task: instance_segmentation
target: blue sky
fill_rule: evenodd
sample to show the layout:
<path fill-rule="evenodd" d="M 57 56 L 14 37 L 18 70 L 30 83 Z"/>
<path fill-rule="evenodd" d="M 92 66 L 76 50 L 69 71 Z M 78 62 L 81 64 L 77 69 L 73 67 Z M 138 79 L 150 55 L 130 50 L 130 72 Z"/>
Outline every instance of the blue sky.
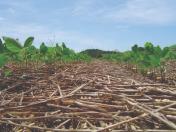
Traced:
<path fill-rule="evenodd" d="M 35 36 L 35 45 L 38 46 L 43 41 L 49 44 L 64 41 L 70 47 L 78 51 L 88 48 L 98 48 L 108 50 L 118 49 L 122 51 L 130 49 L 131 46 L 135 44 L 143 45 L 144 42 L 149 41 L 156 45 L 167 46 L 176 43 L 176 0 L 0 0 L 0 36 L 9 36 L 20 39 L 22 41 L 29 36 Z"/>

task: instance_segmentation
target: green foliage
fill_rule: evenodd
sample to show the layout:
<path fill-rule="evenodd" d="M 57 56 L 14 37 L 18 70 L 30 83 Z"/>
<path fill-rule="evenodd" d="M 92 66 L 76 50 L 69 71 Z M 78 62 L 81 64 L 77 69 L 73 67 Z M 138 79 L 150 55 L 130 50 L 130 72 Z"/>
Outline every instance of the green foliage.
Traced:
<path fill-rule="evenodd" d="M 133 47 L 132 45 L 131 51 L 129 51 L 118 53 L 104 54 L 102 58 L 107 60 L 114 61 L 123 62 L 134 65 L 135 66 L 139 67 L 140 71 L 144 74 L 145 74 L 147 69 L 158 68 L 162 71 L 164 62 L 168 60 L 175 59 L 176 59 L 176 45 L 172 45 L 171 47 L 166 47 L 162 49 L 160 46 L 155 46 L 151 43 L 150 42 L 146 42 L 144 45 L 144 47 L 139 47 L 136 43 Z"/>
<path fill-rule="evenodd" d="M 82 53 L 77 53 L 79 54 L 75 54 L 77 55 L 75 60 L 79 61 L 83 61 L 90 62 L 91 61 L 91 57 L 89 55 Z"/>
<path fill-rule="evenodd" d="M 8 61 L 8 57 L 6 55 L 2 54 L 0 54 L 0 67 L 4 66 L 7 62 Z"/>
<path fill-rule="evenodd" d="M 176 44 L 175 44 L 171 46 L 168 48 L 173 51 L 176 51 Z"/>
<path fill-rule="evenodd" d="M 136 43 L 133 47 L 132 45 L 132 50 L 133 52 L 137 52 L 138 50 L 138 45 Z"/>
<path fill-rule="evenodd" d="M 21 44 L 18 42 L 19 41 L 9 37 L 3 37 L 4 42 L 5 40 L 5 45 L 8 50 L 13 53 L 17 53 L 20 52 L 20 51 L 22 48 Z"/>
<path fill-rule="evenodd" d="M 3 44 L 1 38 L 0 40 L 0 53 L 3 53 L 5 48 Z"/>
<path fill-rule="evenodd" d="M 46 43 L 42 43 L 40 46 L 40 53 L 44 55 L 47 53 L 48 49 L 48 47 L 44 44 Z"/>
<path fill-rule="evenodd" d="M 1 51 L 5 53 L 4 54 L 0 54 L 0 66 L 3 66 L 6 62 L 7 59 L 5 58 L 9 58 L 8 60 L 12 61 L 21 62 L 21 63 L 25 62 L 27 68 L 28 62 L 32 61 L 35 62 L 39 63 L 38 62 L 52 63 L 58 61 L 66 62 L 77 61 L 90 61 L 91 59 L 91 57 L 86 54 L 82 53 L 76 53 L 71 49 L 67 47 L 65 43 L 62 42 L 61 45 L 57 44 L 56 45 L 55 47 L 49 47 L 44 44 L 46 43 L 43 43 L 41 44 L 39 49 L 38 49 L 34 46 L 32 44 L 34 40 L 34 37 L 28 37 L 24 43 L 24 46 L 22 46 L 22 45 L 19 41 L 9 37 L 3 37 L 4 43 L 4 45 L 0 40 L 0 43 Z M 6 50 L 3 49 L 8 49 Z"/>
<path fill-rule="evenodd" d="M 64 42 L 62 42 L 62 48 L 65 49 L 67 48 Z"/>
<path fill-rule="evenodd" d="M 168 51 L 166 55 L 164 57 L 165 60 L 169 60 L 176 59 L 176 52 L 170 51 Z"/>
<path fill-rule="evenodd" d="M 56 57 L 60 58 L 62 55 L 62 48 L 63 47 L 59 46 L 59 44 L 56 44 L 55 52 L 56 56 Z"/>
<path fill-rule="evenodd" d="M 152 43 L 151 42 L 147 42 L 143 45 L 145 45 L 145 48 L 146 52 L 151 53 L 155 52 L 154 51 L 154 47 Z"/>
<path fill-rule="evenodd" d="M 24 47 L 30 47 L 32 44 L 34 40 L 34 37 L 28 37 L 24 43 Z"/>
<path fill-rule="evenodd" d="M 117 61 L 121 62 L 122 60 L 122 53 L 118 52 L 116 53 L 108 54 L 104 54 L 102 55 L 102 59 L 110 60 L 111 61 Z"/>
<path fill-rule="evenodd" d="M 169 47 L 162 48 L 159 46 L 155 46 L 151 43 L 150 42 L 146 42 L 143 47 L 141 47 L 136 44 L 135 45 L 131 47 L 131 51 L 120 52 L 116 51 L 104 51 L 96 49 L 90 49 L 83 51 L 79 53 L 75 53 L 72 49 L 68 48 L 64 42 L 62 42 L 59 46 L 58 42 L 54 47 L 49 47 L 44 43 L 41 44 L 39 49 L 32 45 L 33 41 L 34 41 L 34 37 L 28 37 L 24 43 L 24 47 L 19 41 L 9 37 L 3 37 L 4 43 L 0 40 L 0 66 L 2 66 L 9 60 L 24 62 L 25 60 L 26 64 L 31 61 L 39 62 L 52 63 L 58 61 L 64 62 L 77 61 L 90 61 L 91 57 L 105 59 L 111 61 L 116 61 L 123 63 L 127 63 L 131 65 L 133 65 L 140 68 L 141 72 L 145 73 L 147 69 L 161 67 L 162 63 L 166 61 L 172 59 L 176 59 L 176 45 L 173 45 Z"/>
<path fill-rule="evenodd" d="M 115 51 L 105 51 L 97 49 L 88 49 L 86 50 L 81 52 L 81 53 L 86 54 L 94 58 L 99 58 L 103 57 L 104 54 L 113 54 L 117 52 Z"/>

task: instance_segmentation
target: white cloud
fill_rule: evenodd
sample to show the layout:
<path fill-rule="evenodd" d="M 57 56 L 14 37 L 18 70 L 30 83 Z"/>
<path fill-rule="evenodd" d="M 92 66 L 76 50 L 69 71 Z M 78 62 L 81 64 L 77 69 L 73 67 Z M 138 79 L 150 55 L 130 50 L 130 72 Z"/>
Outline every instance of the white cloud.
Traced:
<path fill-rule="evenodd" d="M 94 48 L 107 49 L 114 44 L 115 44 L 114 40 L 108 40 L 108 38 L 102 37 L 101 39 L 95 36 L 85 34 L 79 30 L 77 32 L 73 25 L 69 25 L 72 29 L 72 31 L 67 29 L 66 24 L 70 24 L 64 22 L 70 20 L 70 23 L 73 21 L 75 23 L 82 19 L 87 20 L 82 22 L 91 22 L 90 24 L 96 23 L 91 27 L 96 26 L 100 26 L 96 24 L 101 23 L 101 27 L 105 22 L 105 26 L 113 27 L 116 30 L 124 31 L 128 30 L 131 26 L 131 24 L 140 24 L 144 25 L 149 24 L 160 25 L 169 24 L 175 22 L 176 18 L 174 7 L 170 2 L 170 0 L 118 0 L 122 2 L 113 2 L 113 4 L 110 4 L 113 0 L 108 3 L 106 0 L 79 0 L 71 6 L 64 6 L 61 8 L 55 8 L 47 11 L 41 12 L 40 8 L 36 8 L 35 4 L 28 1 L 28 3 L 22 1 L 14 2 L 6 2 L 8 8 L 0 10 L 5 10 L 0 19 L 0 36 L 7 35 L 16 38 L 20 37 L 24 41 L 25 38 L 29 36 L 34 36 L 36 45 L 43 41 L 48 42 L 54 42 L 58 41 L 62 42 L 63 41 L 69 44 L 69 47 L 73 48 L 77 50 L 88 48 Z M 31 21 L 27 22 L 25 20 L 27 15 L 30 19 L 31 17 Z M 32 19 L 34 14 L 39 19 Z M 83 23 L 79 28 L 86 28 Z M 54 25 L 58 26 L 54 28 L 49 28 Z M 97 33 L 99 33 L 98 29 L 95 29 Z M 52 19 L 47 23 L 46 21 Z M 88 29 L 82 29 L 85 31 Z M 2 2 L 0 0 L 0 5 Z M 12 14 L 14 14 L 12 18 Z"/>
<path fill-rule="evenodd" d="M 91 6 L 91 2 L 89 1 L 79 1 L 77 4 L 77 1 L 74 8 L 73 6 L 72 13 L 73 16 L 81 15 L 87 13 L 88 10 L 89 9 L 87 8 Z"/>
<path fill-rule="evenodd" d="M 128 0 L 128 1 L 119 7 L 119 6 L 116 7 L 112 9 L 109 9 L 104 17 L 108 19 L 110 19 L 114 21 L 119 22 L 131 24 L 166 24 L 174 22 L 176 18 L 176 16 L 174 12 L 174 7 L 171 7 L 173 6 L 169 4 L 169 1 L 163 0 Z"/>
<path fill-rule="evenodd" d="M 79 1 L 80 0 L 76 1 L 71 10 L 71 15 L 75 17 L 78 17 L 82 19 L 89 19 L 93 20 L 97 15 L 101 13 L 99 9 L 95 9 L 95 5 L 97 4 L 96 2 L 98 1 L 92 0 L 81 0 Z"/>
<path fill-rule="evenodd" d="M 117 2 L 112 5 L 107 2 L 102 0 L 102 1 L 96 0 L 98 1 L 92 0 L 81 0 L 83 1 L 79 1 L 73 6 L 72 15 L 81 17 L 82 19 L 86 18 L 92 20 L 96 19 L 100 22 L 104 20 L 106 22 L 112 22 L 128 24 L 154 24 L 154 25 L 158 24 L 160 25 L 174 23 L 176 20 L 176 16 L 175 11 L 176 9 L 176 5 L 174 5 L 172 0 L 125 0 L 122 2 Z"/>

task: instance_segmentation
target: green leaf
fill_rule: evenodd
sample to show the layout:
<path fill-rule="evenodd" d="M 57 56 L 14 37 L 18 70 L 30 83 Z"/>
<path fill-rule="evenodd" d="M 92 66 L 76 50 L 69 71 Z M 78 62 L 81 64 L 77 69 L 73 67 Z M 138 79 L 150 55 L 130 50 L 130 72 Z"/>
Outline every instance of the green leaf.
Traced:
<path fill-rule="evenodd" d="M 24 47 L 30 47 L 32 44 L 34 40 L 34 37 L 28 37 L 25 42 L 24 45 Z"/>
<path fill-rule="evenodd" d="M 151 65 L 154 67 L 160 66 L 160 58 L 153 55 L 149 55 Z"/>
<path fill-rule="evenodd" d="M 16 40 L 12 38 L 8 37 L 3 37 L 3 39 L 5 42 L 6 47 L 9 51 L 13 53 L 17 53 L 20 52 L 20 51 L 22 48 L 21 44 Z"/>
<path fill-rule="evenodd" d="M 0 67 L 4 66 L 6 63 L 8 59 L 7 58 L 4 54 L 0 54 Z"/>

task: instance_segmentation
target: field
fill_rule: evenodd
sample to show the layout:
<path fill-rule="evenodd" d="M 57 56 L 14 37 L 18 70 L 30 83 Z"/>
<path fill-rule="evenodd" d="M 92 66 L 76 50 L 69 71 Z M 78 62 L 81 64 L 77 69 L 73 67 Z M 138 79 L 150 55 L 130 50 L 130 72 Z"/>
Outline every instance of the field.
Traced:
<path fill-rule="evenodd" d="M 3 37 L 3 40 L 0 40 L 0 128 L 3 132 L 16 131 L 30 131 L 34 132 L 43 131 L 91 131 L 95 131 L 99 132 L 108 131 L 146 131 L 150 132 L 157 131 L 175 131 L 176 127 L 176 69 L 175 65 L 176 53 L 176 45 L 162 48 L 159 46 L 154 46 L 151 42 L 146 42 L 143 47 L 136 45 L 132 46 L 131 50 L 122 52 L 116 51 L 103 51 L 96 49 L 90 49 L 78 53 L 67 47 L 65 42 L 53 44 L 55 46 L 48 46 L 43 42 L 38 49 L 33 45 L 34 37 L 28 37 L 23 45 L 19 40 L 8 37 Z"/>
<path fill-rule="evenodd" d="M 13 131 L 30 131 L 34 132 L 45 131 L 73 131 L 77 132 L 108 131 L 120 132 L 127 131 L 136 131 L 140 132 L 144 131 L 151 132 L 174 132 L 176 128 L 176 85 L 165 83 L 157 83 L 154 81 L 148 79 L 140 74 L 136 73 L 122 65 L 112 62 L 97 59 L 90 62 L 74 62 L 54 64 L 53 63 L 40 65 L 37 69 L 29 63 L 27 67 L 25 66 L 22 67 L 16 64 L 11 64 L 11 69 L 13 72 L 9 77 L 0 77 L 0 87 L 3 88 L 0 92 L 0 130 L 4 132 Z"/>
<path fill-rule="evenodd" d="M 176 0 L 26 0 L 0 0 L 0 132 L 176 132 L 176 38 L 174 34 L 176 34 Z"/>

